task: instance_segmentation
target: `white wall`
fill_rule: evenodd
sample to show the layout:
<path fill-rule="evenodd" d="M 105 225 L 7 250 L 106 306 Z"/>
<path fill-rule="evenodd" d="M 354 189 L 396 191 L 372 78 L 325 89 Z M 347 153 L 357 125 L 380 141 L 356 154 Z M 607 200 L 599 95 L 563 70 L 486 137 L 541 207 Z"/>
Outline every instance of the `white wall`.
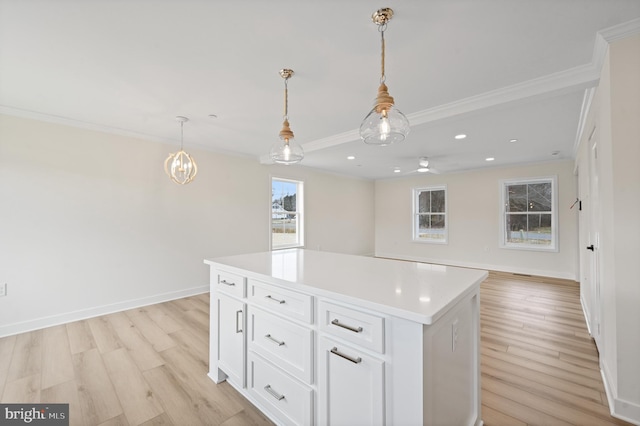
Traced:
<path fill-rule="evenodd" d="M 373 254 L 373 182 L 329 175 L 299 166 L 264 166 L 254 160 L 189 149 L 199 165 L 198 177 L 191 184 L 184 186 L 173 184 L 164 173 L 163 161 L 174 146 L 27 119 L 0 115 L 0 283 L 8 283 L 8 296 L 0 298 L 0 336 L 208 290 L 208 269 L 203 263 L 203 258 L 269 250 L 270 176 L 295 178 L 305 181 L 307 248 L 355 254 Z M 349 207 L 340 209 L 341 222 L 336 221 L 336 205 Z"/>
<path fill-rule="evenodd" d="M 543 164 L 504 168 L 495 168 L 464 173 L 441 175 L 415 175 L 410 177 L 376 181 L 375 192 L 375 254 L 379 256 L 521 273 L 573 279 L 577 277 L 577 209 L 568 209 L 576 198 L 576 181 L 571 160 Z M 528 251 L 499 248 L 500 204 L 500 179 L 544 177 L 558 175 L 559 252 Z M 412 189 L 425 186 L 447 185 L 448 245 L 412 242 Z"/>
<path fill-rule="evenodd" d="M 602 207 L 601 238 L 600 242 L 601 264 L 602 323 L 603 346 L 600 358 L 611 409 L 619 416 L 640 424 L 640 216 L 640 168 L 637 163 L 640 155 L 640 35 L 637 34 L 611 43 L 603 68 L 598 93 L 598 101 L 596 119 L 599 130 L 599 197 Z"/>

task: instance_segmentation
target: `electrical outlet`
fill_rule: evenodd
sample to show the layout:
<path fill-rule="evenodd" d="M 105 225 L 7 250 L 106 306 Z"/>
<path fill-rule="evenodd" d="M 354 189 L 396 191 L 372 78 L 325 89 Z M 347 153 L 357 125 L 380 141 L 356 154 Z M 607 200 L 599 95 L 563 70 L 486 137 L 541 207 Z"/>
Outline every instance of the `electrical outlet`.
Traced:
<path fill-rule="evenodd" d="M 458 335 L 458 319 L 457 319 L 453 321 L 452 326 L 452 352 L 455 352 L 457 343 Z"/>
<path fill-rule="evenodd" d="M 0 297 L 6 296 L 7 294 L 7 283 L 4 283 L 0 284 Z"/>

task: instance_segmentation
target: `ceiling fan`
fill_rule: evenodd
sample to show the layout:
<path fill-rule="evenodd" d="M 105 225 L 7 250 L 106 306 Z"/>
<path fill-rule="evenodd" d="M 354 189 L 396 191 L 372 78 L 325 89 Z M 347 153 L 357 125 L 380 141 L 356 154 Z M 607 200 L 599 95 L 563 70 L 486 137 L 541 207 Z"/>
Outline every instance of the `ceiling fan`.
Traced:
<path fill-rule="evenodd" d="M 405 173 L 405 174 L 422 173 L 428 173 L 437 174 L 441 173 L 429 165 L 431 164 L 430 163 L 428 157 L 419 157 L 418 160 L 418 168 L 412 170 Z"/>

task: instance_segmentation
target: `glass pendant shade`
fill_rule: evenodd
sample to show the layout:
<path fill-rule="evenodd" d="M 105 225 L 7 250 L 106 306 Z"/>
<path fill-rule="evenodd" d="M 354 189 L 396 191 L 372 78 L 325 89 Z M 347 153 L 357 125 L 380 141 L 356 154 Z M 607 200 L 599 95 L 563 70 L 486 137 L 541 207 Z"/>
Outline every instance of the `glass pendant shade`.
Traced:
<path fill-rule="evenodd" d="M 393 105 L 382 108 L 374 107 L 371 111 L 365 118 L 360 127 L 360 135 L 363 140 L 367 144 L 384 146 L 403 141 L 406 137 L 410 130 L 409 120 Z"/>
<path fill-rule="evenodd" d="M 165 161 L 165 171 L 172 181 L 182 185 L 190 183 L 195 177 L 197 173 L 197 166 L 195 160 L 187 153 L 183 149 L 175 153 L 171 153 Z"/>
<path fill-rule="evenodd" d="M 274 143 L 270 152 L 271 159 L 275 162 L 281 164 L 292 164 L 300 162 L 304 157 L 304 153 L 302 147 L 293 139 L 285 139 L 285 140 Z"/>
<path fill-rule="evenodd" d="M 294 139 L 294 135 L 289 126 L 289 122 L 286 118 L 283 123 L 283 127 L 280 133 L 280 137 L 281 141 L 274 143 L 270 152 L 270 156 L 273 161 L 280 164 L 294 164 L 300 162 L 304 157 L 304 153 L 302 148 Z"/>

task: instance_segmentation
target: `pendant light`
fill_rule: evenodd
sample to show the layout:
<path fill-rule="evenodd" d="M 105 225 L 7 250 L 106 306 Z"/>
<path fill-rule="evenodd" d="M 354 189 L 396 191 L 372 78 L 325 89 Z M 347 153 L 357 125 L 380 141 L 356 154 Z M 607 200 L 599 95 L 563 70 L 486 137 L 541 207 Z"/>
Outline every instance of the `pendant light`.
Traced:
<path fill-rule="evenodd" d="M 271 159 L 276 163 L 289 165 L 300 162 L 304 156 L 303 148 L 294 140 L 294 135 L 289 126 L 288 115 L 288 80 L 294 73 L 294 71 L 290 69 L 283 69 L 279 72 L 284 81 L 285 88 L 284 117 L 283 126 L 279 134 L 281 141 L 274 143 L 271 149 L 270 154 Z"/>
<path fill-rule="evenodd" d="M 189 154 L 183 150 L 183 124 L 188 121 L 188 117 L 178 116 L 175 119 L 180 122 L 181 144 L 180 149 L 181 150 L 175 153 L 170 153 L 164 164 L 165 171 L 172 181 L 177 184 L 184 185 L 190 183 L 195 177 L 197 173 L 197 166 L 194 159 Z"/>
<path fill-rule="evenodd" d="M 381 37 L 381 73 L 380 84 L 374 106 L 370 113 L 364 119 L 360 127 L 360 135 L 365 143 L 375 145 L 389 145 L 394 143 L 403 141 L 406 137 L 410 129 L 408 119 L 394 105 L 394 99 L 389 95 L 387 87 L 385 83 L 386 78 L 385 73 L 385 44 L 384 33 L 386 29 L 387 23 L 393 15 L 393 10 L 389 8 L 381 8 L 372 15 L 373 22 L 377 24 Z"/>

